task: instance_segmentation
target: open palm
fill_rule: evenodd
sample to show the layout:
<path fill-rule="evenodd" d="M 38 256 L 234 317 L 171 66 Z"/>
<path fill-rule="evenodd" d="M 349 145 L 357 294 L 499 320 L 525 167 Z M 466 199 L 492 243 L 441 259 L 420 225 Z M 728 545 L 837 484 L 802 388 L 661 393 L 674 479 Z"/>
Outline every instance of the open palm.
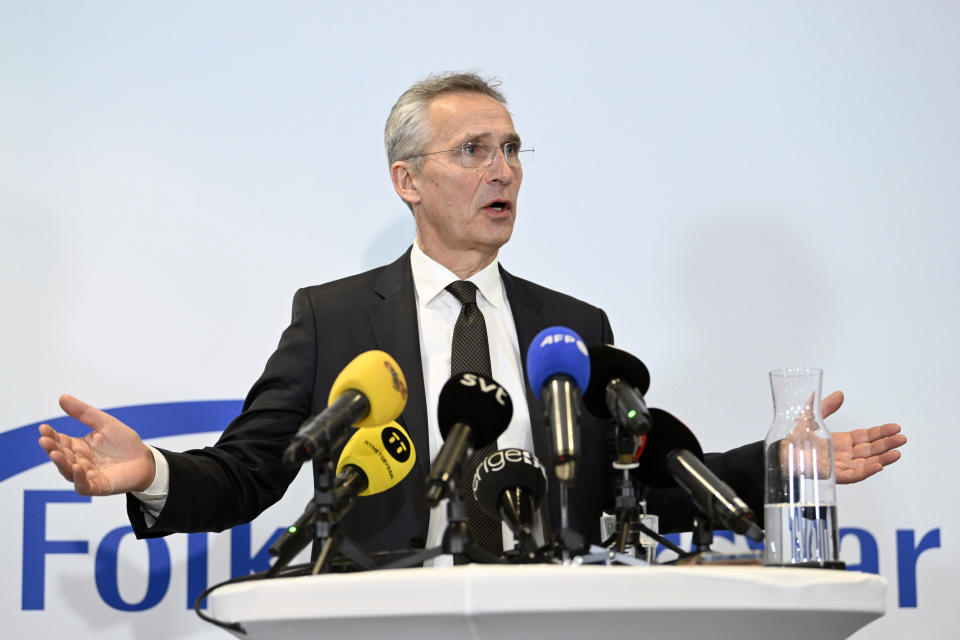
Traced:
<path fill-rule="evenodd" d="M 92 431 L 82 438 L 72 437 L 58 432 L 47 424 L 41 424 L 39 444 L 47 453 L 62 475 L 75 486 L 75 490 L 82 495 L 108 495 L 146 489 L 152 481 L 155 470 L 153 454 L 133 429 L 115 418 L 69 395 L 62 395 L 59 400 L 61 408 L 69 415 L 89 426 Z"/>

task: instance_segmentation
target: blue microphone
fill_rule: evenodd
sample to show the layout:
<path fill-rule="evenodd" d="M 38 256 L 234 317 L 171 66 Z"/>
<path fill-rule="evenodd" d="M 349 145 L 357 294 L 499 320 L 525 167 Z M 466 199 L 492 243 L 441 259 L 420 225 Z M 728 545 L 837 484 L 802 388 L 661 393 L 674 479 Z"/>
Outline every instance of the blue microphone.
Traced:
<path fill-rule="evenodd" d="M 586 388 L 590 379 L 590 361 L 588 349 L 579 335 L 568 327 L 555 326 L 543 330 L 533 339 L 527 353 L 527 371 L 529 384 L 537 397 L 542 401 L 546 425 L 553 438 L 552 462 L 557 479 L 566 486 L 574 486 L 579 457 L 579 423 L 581 390 Z"/>

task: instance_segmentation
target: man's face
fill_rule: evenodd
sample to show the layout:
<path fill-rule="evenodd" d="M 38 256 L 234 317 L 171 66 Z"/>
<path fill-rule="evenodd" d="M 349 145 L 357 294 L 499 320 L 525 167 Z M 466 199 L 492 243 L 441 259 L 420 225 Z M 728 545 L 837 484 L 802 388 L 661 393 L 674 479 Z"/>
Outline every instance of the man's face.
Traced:
<path fill-rule="evenodd" d="M 429 247 L 444 253 L 467 251 L 495 251 L 510 239 L 515 218 L 518 191 L 522 178 L 522 168 L 508 166 L 502 152 L 498 150 L 491 165 L 484 162 L 478 168 L 463 168 L 458 153 L 440 153 L 422 157 L 420 173 L 413 172 L 420 202 L 413 205 L 419 235 L 426 251 Z M 471 141 L 499 146 L 507 142 L 520 142 L 511 118 L 502 104 L 487 95 L 476 93 L 449 93 L 434 97 L 428 108 L 428 124 L 431 137 L 423 153 L 459 148 L 466 142 Z"/>

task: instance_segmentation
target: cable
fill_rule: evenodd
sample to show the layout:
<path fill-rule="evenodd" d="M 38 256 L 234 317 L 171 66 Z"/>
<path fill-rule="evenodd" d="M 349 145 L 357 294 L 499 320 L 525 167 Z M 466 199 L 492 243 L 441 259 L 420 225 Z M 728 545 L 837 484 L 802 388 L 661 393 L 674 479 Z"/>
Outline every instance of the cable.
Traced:
<path fill-rule="evenodd" d="M 649 536 L 653 538 L 668 549 L 677 553 L 680 558 L 692 555 L 690 552 L 685 551 L 680 547 L 662 535 L 642 523 L 638 522 L 637 524 L 638 528 Z"/>
<path fill-rule="evenodd" d="M 214 585 L 203 591 L 196 599 L 194 605 L 194 612 L 203 620 L 221 628 L 245 635 L 248 633 L 239 622 L 226 622 L 218 620 L 204 613 L 201 609 L 201 603 L 214 591 L 227 585 L 259 579 L 263 579 L 266 575 L 268 571 L 264 571 L 226 580 Z M 305 568 L 309 568 L 309 565 L 300 564 L 289 567 L 280 573 L 277 577 L 288 577 L 291 575 L 296 575 L 303 572 Z"/>

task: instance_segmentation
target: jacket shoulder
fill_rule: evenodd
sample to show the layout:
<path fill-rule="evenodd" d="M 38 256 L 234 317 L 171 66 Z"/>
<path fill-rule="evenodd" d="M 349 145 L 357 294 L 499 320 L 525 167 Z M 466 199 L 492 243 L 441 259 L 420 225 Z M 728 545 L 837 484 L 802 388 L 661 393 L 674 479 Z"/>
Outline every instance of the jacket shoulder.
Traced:
<path fill-rule="evenodd" d="M 567 326 L 581 335 L 588 344 L 613 343 L 613 337 L 608 318 L 602 309 L 572 296 L 515 276 L 501 269 L 501 273 L 518 323 L 518 333 L 536 332 L 551 325 Z"/>
<path fill-rule="evenodd" d="M 412 286 L 412 277 L 410 273 L 409 251 L 392 263 L 374 268 L 364 272 L 344 277 L 325 283 L 302 288 L 298 293 L 305 295 L 312 303 L 335 300 L 343 305 L 365 304 L 369 301 L 381 299 L 407 286 Z"/>

